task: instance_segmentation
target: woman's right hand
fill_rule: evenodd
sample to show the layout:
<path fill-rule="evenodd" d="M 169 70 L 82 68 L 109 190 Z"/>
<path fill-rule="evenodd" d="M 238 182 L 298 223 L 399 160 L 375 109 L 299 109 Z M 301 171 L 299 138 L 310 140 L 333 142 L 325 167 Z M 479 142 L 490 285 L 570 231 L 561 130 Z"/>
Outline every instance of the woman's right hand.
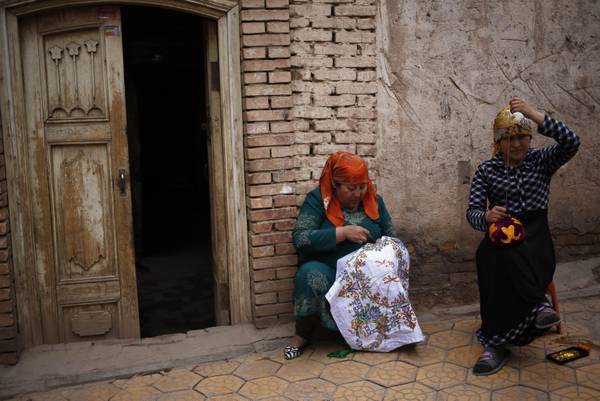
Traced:
<path fill-rule="evenodd" d="M 366 243 L 368 239 L 369 233 L 368 229 L 361 226 L 355 225 L 350 225 L 341 227 L 336 228 L 341 232 L 341 240 L 349 240 L 356 243 L 361 244 Z"/>
<path fill-rule="evenodd" d="M 488 224 L 491 224 L 509 216 L 509 215 L 506 210 L 506 208 L 499 206 L 494 206 L 492 209 L 488 210 L 485 214 L 485 219 Z"/>

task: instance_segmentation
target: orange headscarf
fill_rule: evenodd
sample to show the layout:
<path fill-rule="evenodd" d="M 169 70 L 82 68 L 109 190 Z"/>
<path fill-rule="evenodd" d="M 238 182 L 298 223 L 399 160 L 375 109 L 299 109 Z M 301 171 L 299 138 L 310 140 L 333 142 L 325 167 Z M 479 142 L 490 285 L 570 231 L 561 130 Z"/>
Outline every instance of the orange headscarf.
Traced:
<path fill-rule="evenodd" d="M 329 157 L 323 169 L 320 179 L 320 188 L 324 206 L 327 214 L 327 218 L 336 226 L 342 226 L 344 223 L 344 215 L 339 201 L 333 192 L 333 181 L 349 184 L 367 184 L 367 190 L 362 202 L 365 213 L 373 220 L 377 219 L 379 215 L 375 188 L 368 174 L 368 168 L 365 162 L 360 156 L 345 152 L 336 152 Z"/>

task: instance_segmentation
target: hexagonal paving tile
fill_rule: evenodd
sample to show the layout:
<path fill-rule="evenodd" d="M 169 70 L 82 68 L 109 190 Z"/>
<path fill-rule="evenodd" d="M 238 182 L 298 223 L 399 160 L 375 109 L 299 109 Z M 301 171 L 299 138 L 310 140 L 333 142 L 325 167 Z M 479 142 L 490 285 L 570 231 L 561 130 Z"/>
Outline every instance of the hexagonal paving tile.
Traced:
<path fill-rule="evenodd" d="M 364 379 L 369 369 L 369 366 L 364 364 L 352 361 L 346 361 L 334 364 L 333 364 L 326 367 L 320 377 L 336 384 L 341 384 Z"/>
<path fill-rule="evenodd" d="M 248 401 L 248 399 L 238 394 L 226 394 L 228 395 L 217 396 L 209 398 L 207 398 L 207 401 Z"/>
<path fill-rule="evenodd" d="M 305 348 L 302 353 L 299 357 L 292 360 L 285 360 L 283 353 L 283 348 L 268 352 L 264 353 L 265 357 L 275 362 L 282 364 L 282 365 L 296 361 L 301 360 L 309 359 L 315 348 L 310 347 Z"/>
<path fill-rule="evenodd" d="M 469 370 L 467 380 L 468 383 L 492 390 L 517 385 L 519 384 L 519 371 L 513 368 L 505 366 L 502 370 L 495 374 L 487 376 L 475 376 L 471 370 Z"/>
<path fill-rule="evenodd" d="M 153 384 L 154 387 L 165 393 L 183 390 L 192 389 L 202 378 L 202 377 L 194 373 L 184 369 L 176 369 L 167 373 Z"/>
<path fill-rule="evenodd" d="M 581 386 L 571 386 L 565 388 L 554 391 L 551 395 L 551 401 L 596 401 L 600 400 L 600 391 L 595 390 Z"/>
<path fill-rule="evenodd" d="M 277 371 L 276 375 L 291 382 L 309 379 L 319 377 L 325 366 L 325 365 L 319 362 L 306 359 L 302 360 L 296 359 L 290 362 L 290 363 L 283 366 Z"/>
<path fill-rule="evenodd" d="M 284 395 L 296 400 L 324 400 L 331 399 L 336 389 L 336 385 L 321 379 L 309 379 L 311 380 L 298 381 L 289 385 Z"/>
<path fill-rule="evenodd" d="M 262 360 L 251 361 L 242 363 L 234 372 L 234 374 L 246 380 L 250 380 L 258 378 L 272 376 L 281 366 L 281 364 L 275 362 L 267 359 L 260 359 Z"/>
<path fill-rule="evenodd" d="M 398 352 L 382 352 L 384 353 L 376 352 L 356 352 L 353 359 L 354 361 L 364 363 L 372 366 L 383 363 L 387 362 L 394 361 L 398 358 Z"/>
<path fill-rule="evenodd" d="M 288 382 L 282 379 L 275 377 L 267 377 L 265 378 L 255 379 L 244 384 L 239 391 L 240 394 L 252 400 L 256 400 L 268 397 L 273 397 L 283 395 L 288 386 Z"/>
<path fill-rule="evenodd" d="M 457 330 L 472 334 L 476 332 L 481 326 L 481 320 L 477 319 L 465 319 L 467 320 L 462 320 L 455 323 L 453 327 L 454 330 Z"/>
<path fill-rule="evenodd" d="M 207 399 L 203 395 L 193 390 L 184 390 L 182 391 L 177 391 L 161 395 L 156 401 L 201 401 Z"/>
<path fill-rule="evenodd" d="M 438 347 L 444 349 L 449 349 L 467 345 L 472 344 L 473 340 L 473 336 L 472 334 L 459 331 L 450 330 L 439 332 L 431 335 L 428 341 L 428 345 Z"/>
<path fill-rule="evenodd" d="M 110 401 L 154 401 L 160 397 L 161 395 L 160 391 L 152 387 L 148 386 L 137 386 L 135 387 L 130 387 L 122 390 L 113 397 Z"/>
<path fill-rule="evenodd" d="M 196 373 L 201 375 L 205 377 L 223 375 L 230 374 L 237 369 L 240 365 L 240 363 L 235 361 L 220 361 L 216 362 L 212 362 L 203 364 L 197 366 L 192 370 Z"/>
<path fill-rule="evenodd" d="M 423 366 L 443 361 L 445 356 L 445 350 L 429 345 L 419 344 L 412 349 L 408 349 L 404 351 L 399 352 L 398 359 L 401 361 L 407 362 L 417 366 Z"/>
<path fill-rule="evenodd" d="M 449 363 L 439 363 L 419 368 L 417 375 L 417 381 L 425 385 L 438 390 L 464 383 L 466 376 L 466 369 L 462 367 Z"/>
<path fill-rule="evenodd" d="M 418 369 L 412 365 L 403 362 L 393 361 L 371 367 L 367 375 L 367 379 L 386 387 L 389 387 L 414 381 Z"/>
<path fill-rule="evenodd" d="M 140 387 L 151 385 L 158 380 L 163 377 L 161 374 L 155 373 L 156 374 L 151 374 L 135 376 L 131 378 L 127 379 L 117 379 L 111 383 L 116 386 L 121 388 Z"/>
<path fill-rule="evenodd" d="M 466 368 L 472 368 L 483 350 L 482 346 L 478 344 L 472 344 L 452 349 L 447 352 L 446 360 Z"/>
<path fill-rule="evenodd" d="M 386 390 L 384 401 L 397 401 L 401 400 L 420 401 L 436 401 L 436 391 L 421 384 L 414 382 L 416 383 L 411 383 L 393 387 Z"/>
<path fill-rule="evenodd" d="M 541 362 L 545 360 L 545 353 L 544 349 L 533 347 L 526 346 L 524 347 L 513 347 L 511 350 L 511 354 L 507 362 L 507 365 L 516 368 L 522 368 L 536 364 Z"/>
<path fill-rule="evenodd" d="M 224 375 L 220 376 L 216 376 L 205 378 L 196 385 L 194 389 L 200 392 L 207 397 L 232 393 L 237 391 L 245 382 L 241 379 L 232 375 Z"/>
<path fill-rule="evenodd" d="M 558 365 L 548 362 L 544 362 L 529 366 L 521 370 L 521 384 L 539 389 L 543 391 L 552 391 L 575 383 L 575 374 L 574 370 L 568 367 Z"/>
<path fill-rule="evenodd" d="M 600 362 L 595 364 L 579 368 L 578 367 L 576 372 L 578 384 L 584 385 L 595 389 L 600 391 Z"/>
<path fill-rule="evenodd" d="M 432 334 L 440 331 L 447 330 L 451 329 L 453 324 L 451 321 L 441 320 L 433 320 L 435 321 L 424 322 L 420 322 L 420 325 L 423 332 L 427 334 Z"/>
<path fill-rule="evenodd" d="M 333 401 L 351 401 L 382 400 L 385 393 L 385 389 L 373 383 L 365 381 L 351 383 L 342 385 L 337 388 L 334 394 Z"/>
<path fill-rule="evenodd" d="M 501 390 L 497 390 L 492 393 L 492 401 L 547 401 L 548 397 L 546 393 L 528 387 L 520 386 L 513 386 Z"/>
<path fill-rule="evenodd" d="M 436 401 L 488 401 L 490 397 L 490 391 L 474 386 L 468 385 L 460 385 L 441 390 L 438 394 Z"/>
<path fill-rule="evenodd" d="M 98 383 L 71 387 L 62 391 L 62 395 L 69 399 L 81 401 L 103 401 L 108 400 L 117 393 L 122 390 L 110 383 L 105 382 L 103 383 Z"/>
<path fill-rule="evenodd" d="M 22 397 L 17 398 L 16 401 L 69 401 L 61 394 L 60 389 L 58 391 L 54 390 L 54 391 L 39 393 L 33 393 L 27 394 Z"/>
<path fill-rule="evenodd" d="M 338 343 L 327 343 L 325 344 L 319 344 L 312 352 L 309 357 L 309 359 L 326 364 L 339 363 L 337 362 L 352 360 L 355 354 L 356 353 L 351 353 L 343 359 L 327 357 L 327 354 L 333 351 L 337 351 L 344 348 L 347 348 L 347 345 Z"/>
<path fill-rule="evenodd" d="M 238 394 L 229 394 L 225 395 L 212 397 L 207 399 L 209 401 L 248 401 L 248 399 Z"/>

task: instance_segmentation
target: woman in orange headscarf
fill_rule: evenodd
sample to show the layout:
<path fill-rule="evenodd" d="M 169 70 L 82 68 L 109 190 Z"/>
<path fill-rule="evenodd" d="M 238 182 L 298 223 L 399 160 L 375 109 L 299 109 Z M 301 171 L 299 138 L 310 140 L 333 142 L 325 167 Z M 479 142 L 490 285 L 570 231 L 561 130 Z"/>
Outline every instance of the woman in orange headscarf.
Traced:
<path fill-rule="evenodd" d="M 301 208 L 293 235 L 294 244 L 298 252 L 300 266 L 295 277 L 294 300 L 294 316 L 296 320 L 296 335 L 285 349 L 284 355 L 287 360 L 299 356 L 320 322 L 323 327 L 332 330 L 338 330 L 332 317 L 325 296 L 335 279 L 336 263 L 339 258 L 358 249 L 367 242 L 372 242 L 384 235 L 395 236 L 391 218 L 381 197 L 376 194 L 376 190 L 368 174 L 368 168 L 364 160 L 359 156 L 345 152 L 337 152 L 329 157 L 323 169 L 318 186 L 307 195 Z"/>

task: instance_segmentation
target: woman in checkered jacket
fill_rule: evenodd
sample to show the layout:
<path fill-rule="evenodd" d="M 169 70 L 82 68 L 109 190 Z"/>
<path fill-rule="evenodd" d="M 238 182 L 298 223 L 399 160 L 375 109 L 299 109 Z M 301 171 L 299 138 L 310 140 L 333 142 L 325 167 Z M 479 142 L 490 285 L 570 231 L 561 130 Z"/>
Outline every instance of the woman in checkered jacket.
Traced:
<path fill-rule="evenodd" d="M 472 181 L 467 216 L 469 223 L 476 229 L 487 233 L 478 247 L 476 255 L 482 324 L 477 333 L 479 339 L 485 349 L 473 369 L 475 375 L 487 375 L 495 373 L 501 369 L 510 355 L 506 345 L 525 345 L 560 322 L 560 317 L 550 306 L 545 295 L 545 290 L 552 279 L 555 268 L 555 254 L 547 217 L 551 176 L 576 154 L 580 143 L 579 138 L 563 123 L 536 109 L 522 99 L 515 97 L 497 116 L 494 122 L 494 156 L 479 165 Z M 557 143 L 541 149 L 530 148 L 532 137 L 532 121 L 536 123 L 538 133 L 554 139 Z"/>

